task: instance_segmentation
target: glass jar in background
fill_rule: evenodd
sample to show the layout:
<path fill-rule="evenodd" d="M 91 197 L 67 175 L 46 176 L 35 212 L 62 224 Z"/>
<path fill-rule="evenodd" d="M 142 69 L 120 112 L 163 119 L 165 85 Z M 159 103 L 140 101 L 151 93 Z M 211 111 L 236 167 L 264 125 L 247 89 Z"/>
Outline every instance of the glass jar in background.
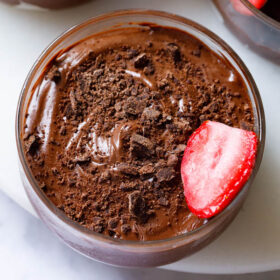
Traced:
<path fill-rule="evenodd" d="M 53 42 L 43 53 L 35 63 L 26 80 L 21 93 L 17 110 L 16 125 L 17 148 L 20 161 L 20 172 L 23 184 L 29 199 L 41 220 L 61 239 L 73 249 L 90 258 L 113 265 L 135 267 L 144 267 L 164 265 L 178 260 L 203 248 L 221 234 L 232 221 L 239 211 L 247 196 L 250 187 L 261 163 L 265 139 L 265 118 L 261 98 L 253 78 L 244 64 L 237 55 L 224 41 L 207 29 L 192 21 L 176 15 L 158 11 L 140 10 L 126 10 L 106 14 L 89 20 L 68 30 Z M 116 239 L 90 230 L 73 221 L 69 218 L 50 201 L 37 183 L 27 163 L 23 149 L 22 135 L 24 124 L 24 116 L 35 84 L 51 58 L 58 52 L 89 36 L 102 31 L 125 27 L 140 27 L 143 22 L 166 26 L 176 27 L 196 37 L 208 46 L 212 51 L 228 60 L 238 72 L 244 81 L 251 101 L 255 120 L 254 129 L 259 139 L 259 143 L 256 163 L 251 176 L 242 189 L 228 207 L 208 222 L 196 230 L 167 239 L 152 241 L 132 241 Z"/>
<path fill-rule="evenodd" d="M 277 21 L 256 8 L 247 0 L 213 0 L 214 3 L 223 17 L 226 25 L 244 44 L 248 45 L 251 49 L 276 63 L 280 64 L 280 22 Z"/>

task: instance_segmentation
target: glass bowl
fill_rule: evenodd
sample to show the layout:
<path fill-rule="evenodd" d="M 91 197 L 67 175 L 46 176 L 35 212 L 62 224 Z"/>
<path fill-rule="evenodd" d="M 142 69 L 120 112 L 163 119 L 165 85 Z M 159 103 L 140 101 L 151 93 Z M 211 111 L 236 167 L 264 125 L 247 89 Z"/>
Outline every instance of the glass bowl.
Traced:
<path fill-rule="evenodd" d="M 265 138 L 265 122 L 262 102 L 254 80 L 244 64 L 236 54 L 224 41 L 208 30 L 196 23 L 185 18 L 164 12 L 145 10 L 126 10 L 106 14 L 89 20 L 68 30 L 53 42 L 42 54 L 35 63 L 24 84 L 19 100 L 16 119 L 16 133 L 18 153 L 20 161 L 20 171 L 23 184 L 30 201 L 41 220 L 59 237 L 69 246 L 79 252 L 93 259 L 106 263 L 120 266 L 143 267 L 164 265 L 178 260 L 199 250 L 216 238 L 232 221 L 240 209 L 247 195 L 250 186 L 259 168 L 263 153 Z M 27 164 L 23 150 L 22 136 L 24 123 L 24 116 L 33 87 L 46 65 L 57 52 L 88 36 L 101 31 L 127 26 L 135 27 L 144 22 L 154 23 L 158 25 L 175 27 L 184 30 L 201 40 L 215 52 L 229 61 L 237 70 L 245 82 L 253 108 L 255 121 L 254 129 L 259 139 L 259 144 L 255 167 L 250 178 L 242 190 L 224 211 L 196 230 L 168 239 L 153 241 L 128 241 L 115 239 L 89 230 L 70 219 L 49 200 L 37 184 Z"/>
<path fill-rule="evenodd" d="M 258 9 L 247 0 L 213 0 L 214 3 L 223 17 L 226 25 L 243 43 L 247 45 L 253 50 L 265 57 L 279 64 L 280 62 L 280 22 L 277 21 L 271 18 Z M 237 10 L 234 6 L 239 7 Z"/>

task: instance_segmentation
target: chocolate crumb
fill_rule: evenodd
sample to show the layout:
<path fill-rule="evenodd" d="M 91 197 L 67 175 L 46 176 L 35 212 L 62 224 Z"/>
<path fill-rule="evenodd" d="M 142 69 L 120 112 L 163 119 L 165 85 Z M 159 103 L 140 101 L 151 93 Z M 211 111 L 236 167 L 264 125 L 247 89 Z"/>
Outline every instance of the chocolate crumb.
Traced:
<path fill-rule="evenodd" d="M 143 221 L 147 218 L 146 213 L 146 204 L 144 199 L 141 195 L 139 191 L 135 191 L 128 195 L 128 204 L 129 202 L 128 208 L 130 213 L 138 218 Z"/>
<path fill-rule="evenodd" d="M 116 168 L 118 171 L 124 174 L 129 175 L 136 176 L 138 173 L 138 171 L 136 167 L 132 165 L 126 163 L 123 163 L 119 164 Z"/>
<path fill-rule="evenodd" d="M 129 224 L 125 224 L 121 226 L 121 231 L 123 234 L 127 234 L 130 230 L 131 232 L 131 228 Z"/>
<path fill-rule="evenodd" d="M 133 134 L 130 140 L 131 144 L 130 145 L 131 149 L 131 153 L 135 156 L 140 158 L 144 157 L 148 157 L 153 155 L 154 153 L 154 144 L 147 138 L 138 134 Z"/>
<path fill-rule="evenodd" d="M 168 200 L 164 197 L 160 197 L 159 200 L 159 204 L 163 206 L 168 206 L 169 204 Z"/>
<path fill-rule="evenodd" d="M 167 49 L 168 51 L 171 55 L 175 63 L 181 60 L 181 55 L 180 50 L 177 44 L 173 43 L 169 43 L 167 46 Z"/>
<path fill-rule="evenodd" d="M 170 154 L 172 155 L 169 155 L 167 162 L 167 166 L 172 167 L 176 166 L 178 162 L 178 157 L 174 154 Z"/>
<path fill-rule="evenodd" d="M 149 61 L 148 57 L 147 57 L 146 53 L 141 53 L 143 54 L 138 55 L 135 60 L 134 63 L 135 68 L 143 68 L 148 65 Z"/>
<path fill-rule="evenodd" d="M 161 115 L 161 112 L 152 108 L 145 108 L 142 114 L 142 119 L 144 120 L 157 121 Z"/>
<path fill-rule="evenodd" d="M 110 229 L 115 229 L 117 226 L 119 222 L 119 219 L 117 218 L 112 218 L 108 221 L 108 225 Z"/>
<path fill-rule="evenodd" d="M 172 180 L 175 176 L 175 172 L 173 168 L 169 167 L 166 167 L 161 169 L 157 172 L 156 176 L 159 182 L 168 182 Z"/>
<path fill-rule="evenodd" d="M 25 141 L 25 148 L 26 152 L 31 153 L 29 154 L 34 155 L 38 149 L 40 144 L 39 138 L 38 137 L 34 135 L 30 135 Z"/>

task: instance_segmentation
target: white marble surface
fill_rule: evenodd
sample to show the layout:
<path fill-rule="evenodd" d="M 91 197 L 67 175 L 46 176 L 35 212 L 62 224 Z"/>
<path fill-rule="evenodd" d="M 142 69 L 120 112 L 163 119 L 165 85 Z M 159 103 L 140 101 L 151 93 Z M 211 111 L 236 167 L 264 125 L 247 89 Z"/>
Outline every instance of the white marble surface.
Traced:
<path fill-rule="evenodd" d="M 43 49 L 60 33 L 74 24 L 92 16 L 112 10 L 126 8 L 144 8 L 159 9 L 183 15 L 199 22 L 215 32 L 227 41 L 238 53 L 245 62 L 255 78 L 263 99 L 267 120 L 267 145 L 262 166 L 254 184 L 253 189 L 243 209 L 235 221 L 221 237 L 206 248 L 192 257 L 170 265 L 166 268 L 184 271 L 211 273 L 234 273 L 255 272 L 276 269 L 280 269 L 280 225 L 279 221 L 280 209 L 279 169 L 280 163 L 280 133 L 279 128 L 280 116 L 278 107 L 280 103 L 279 84 L 280 67 L 273 64 L 259 57 L 251 52 L 234 37 L 230 34 L 213 8 L 209 0 L 144 0 L 140 1 L 124 0 L 97 0 L 83 6 L 62 11 L 45 12 L 17 10 L 0 4 L 0 60 L 1 64 L 0 71 L 1 94 L 6 102 L 0 102 L 0 127 L 5 129 L 5 137 L 0 137 L 0 188 L 27 209 L 31 210 L 30 205 L 26 199 L 17 172 L 17 158 L 14 134 L 14 120 L 16 104 L 21 87 L 30 68 Z M 93 266 L 93 262 L 86 260 L 84 264 L 80 264 L 81 257 L 67 249 L 51 236 L 45 228 L 34 218 L 28 217 L 28 223 L 24 225 L 30 232 L 21 231 L 23 224 L 19 223 L 24 214 L 9 207 L 4 203 L 0 214 L 7 217 L 5 224 L 0 231 L 1 235 L 6 233 L 6 242 L 0 242 L 0 264 L 7 272 L 12 266 L 13 258 L 22 269 L 11 270 L 15 273 L 30 273 L 38 267 L 38 274 L 41 270 L 42 278 L 48 268 L 52 274 L 60 270 L 59 266 L 55 268 L 54 260 L 63 261 L 63 271 L 75 269 L 75 271 L 88 270 L 82 266 L 89 267 Z M 24 244 L 22 235 L 26 236 L 35 242 L 29 242 L 29 247 L 24 245 L 18 252 L 14 247 L 1 247 L 7 245 Z M 73 255 L 79 266 L 72 266 L 72 258 L 67 267 L 68 254 Z M 45 267 L 45 262 L 49 257 L 51 262 Z M 15 214 L 21 217 L 17 221 Z M 51 245 L 44 247 L 42 243 Z M 57 249 L 59 253 L 52 255 Z M 41 229 L 36 229 L 39 223 Z M 36 240 L 42 236 L 42 240 Z M 164 277 L 164 272 L 160 277 Z"/>
<path fill-rule="evenodd" d="M 213 275 L 202 275 L 156 269 L 128 269 L 111 267 L 103 264 L 92 261 L 81 255 L 75 252 L 59 241 L 46 227 L 42 222 L 24 210 L 4 194 L 0 190 L 0 279 L 7 280 L 60 280 L 64 279 L 71 280 L 142 280 L 156 279 L 167 280 L 171 279 L 176 280 L 259 280 L 267 279 L 274 280 L 279 280 L 280 276 L 280 271 L 257 274 L 235 275 L 226 276 L 222 275 L 217 276 Z"/>

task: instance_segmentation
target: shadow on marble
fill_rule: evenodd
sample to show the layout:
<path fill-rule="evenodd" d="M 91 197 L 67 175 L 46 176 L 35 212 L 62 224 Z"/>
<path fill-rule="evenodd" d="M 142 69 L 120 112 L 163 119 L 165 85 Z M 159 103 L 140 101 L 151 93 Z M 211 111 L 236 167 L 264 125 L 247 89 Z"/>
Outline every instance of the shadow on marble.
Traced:
<path fill-rule="evenodd" d="M 237 275 L 227 276 L 223 275 L 217 276 L 191 274 L 158 269 L 129 269 L 112 267 L 90 260 L 83 256 L 73 251 L 57 239 L 46 227 L 41 221 L 33 217 L 0 191 L 0 258 L 1 278 L 7 280 L 11 279 L 16 280 L 34 280 L 32 279 L 49 280 L 61 279 L 74 280 L 79 279 L 88 280 L 92 279 L 137 280 L 159 279 L 164 280 L 170 279 L 177 280 L 185 279 L 198 280 L 204 279 L 211 280 L 251 280 L 265 279 L 278 280 L 280 276 L 280 271 L 257 274 Z"/>

